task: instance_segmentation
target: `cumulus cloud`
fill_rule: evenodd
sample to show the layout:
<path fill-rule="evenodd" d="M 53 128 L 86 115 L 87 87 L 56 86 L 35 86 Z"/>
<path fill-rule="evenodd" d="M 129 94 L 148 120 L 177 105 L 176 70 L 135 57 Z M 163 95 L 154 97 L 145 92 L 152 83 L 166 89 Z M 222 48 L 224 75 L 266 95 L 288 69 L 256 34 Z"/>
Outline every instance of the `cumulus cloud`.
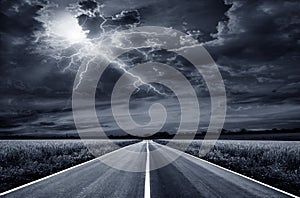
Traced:
<path fill-rule="evenodd" d="M 300 5 L 298 1 L 252 1 L 226 0 L 225 3 L 232 6 L 225 14 L 229 20 L 219 21 L 217 28 L 217 33 L 211 35 L 216 39 L 204 43 L 205 45 L 219 64 L 225 79 L 236 86 L 228 86 L 229 93 L 236 93 L 237 84 L 241 92 L 249 94 L 240 94 L 244 96 L 232 98 L 234 100 L 239 100 L 243 97 L 250 97 L 259 98 L 265 102 L 280 102 L 288 100 L 293 100 L 296 102 L 299 95 L 299 91 L 294 90 L 285 90 L 287 84 L 298 82 L 299 78 L 293 74 L 299 73 L 297 65 L 300 59 L 299 52 L 300 47 L 299 44 L 300 19 L 299 9 Z M 276 94 L 279 87 L 281 91 L 281 96 Z"/>

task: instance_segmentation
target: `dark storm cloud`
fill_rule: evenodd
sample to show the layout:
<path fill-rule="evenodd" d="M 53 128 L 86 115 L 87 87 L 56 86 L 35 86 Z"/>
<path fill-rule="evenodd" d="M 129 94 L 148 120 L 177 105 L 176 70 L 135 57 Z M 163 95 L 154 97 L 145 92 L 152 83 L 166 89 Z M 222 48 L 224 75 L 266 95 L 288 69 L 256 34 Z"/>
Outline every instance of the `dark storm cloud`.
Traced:
<path fill-rule="evenodd" d="M 133 26 L 134 26 L 139 23 L 140 23 L 140 15 L 138 11 L 136 10 L 131 10 L 129 11 L 123 11 L 112 16 L 106 17 L 108 16 L 101 16 L 96 10 L 95 13 L 91 16 L 90 16 L 86 14 L 82 14 L 76 18 L 78 18 L 79 25 L 80 24 L 83 28 L 84 30 L 88 30 L 88 36 L 92 38 L 99 37 L 100 34 L 104 31 L 108 31 L 113 29 L 117 29 L 119 30 Z"/>
<path fill-rule="evenodd" d="M 44 133 L 50 130 L 54 133 L 58 130 L 65 132 L 69 130 L 75 133 L 70 104 L 70 100 L 75 73 L 69 72 L 62 72 L 58 66 L 57 61 L 52 59 L 50 54 L 39 54 L 38 49 L 42 49 L 46 47 L 44 43 L 37 42 L 35 32 L 43 32 L 45 28 L 43 21 L 36 19 L 41 15 L 41 11 L 52 3 L 37 1 L 1 1 L 0 9 L 0 40 L 1 52 L 0 56 L 1 66 L 1 80 L 0 84 L 1 98 L 1 110 L 0 121 L 1 131 L 11 133 L 15 132 L 24 133 Z M 124 10 L 111 16 L 106 16 L 108 26 L 112 27 L 132 25 L 139 22 L 139 13 L 134 10 Z M 94 12 L 101 5 L 92 1 L 83 1 L 78 4 L 80 8 L 85 11 Z M 95 23 L 86 23 L 86 28 L 90 31 L 99 27 L 102 21 L 99 19 L 99 15 L 95 14 L 92 16 L 88 16 L 87 21 L 97 20 Z M 55 6 L 60 11 L 66 9 L 72 2 L 66 3 L 61 1 Z M 64 64 L 64 60 L 60 60 L 60 64 Z M 80 19 L 81 15 L 78 18 L 78 23 L 81 23 Z M 66 49 L 67 54 L 71 49 Z"/>
<path fill-rule="evenodd" d="M 206 1 L 192 0 L 188 1 L 176 0 L 169 1 L 155 0 L 142 1 L 138 0 L 125 0 L 127 1 L 119 0 L 114 0 L 112 1 L 105 1 L 105 13 L 112 14 L 128 8 L 138 10 L 141 15 L 141 21 L 142 25 L 152 25 L 157 26 L 172 27 L 178 30 L 185 31 L 200 30 L 202 34 L 201 39 L 211 39 L 210 35 L 212 32 L 216 32 L 216 28 L 218 21 L 227 19 L 223 12 L 226 12 L 231 5 L 225 5 L 222 0 L 204 0 Z"/>
<path fill-rule="evenodd" d="M 40 31 L 44 29 L 43 25 L 40 21 L 36 20 L 39 11 L 43 9 L 45 5 L 40 1 L 1 1 L 0 20 L 0 40 L 1 50 L 0 54 L 1 68 L 1 88 L 0 86 L 1 92 L 5 93 L 4 97 L 17 96 L 21 95 L 24 97 L 34 94 L 39 96 L 55 94 L 62 91 L 61 89 L 70 90 L 69 84 L 65 86 L 66 80 L 68 75 L 64 75 L 63 81 L 61 75 L 57 72 L 55 72 L 55 63 L 48 58 L 32 52 L 39 45 L 33 41 L 35 40 L 34 33 L 36 31 Z M 59 85 L 55 82 L 61 82 Z"/>
<path fill-rule="evenodd" d="M 218 26 L 218 33 L 214 35 L 218 40 L 210 44 L 218 46 L 218 56 L 225 55 L 232 57 L 238 57 L 239 59 L 248 58 L 253 61 L 257 61 L 261 60 L 268 61 L 272 60 L 290 53 L 296 52 L 299 47 L 298 43 L 299 39 L 299 2 L 295 1 L 263 1 L 226 1 L 233 5 L 226 14 L 229 19 L 228 21 L 220 22 Z"/>
<path fill-rule="evenodd" d="M 61 100 L 61 96 L 68 99 L 72 87 L 70 87 L 72 81 L 67 80 L 74 78 L 67 74 L 62 75 L 58 72 L 54 62 L 48 58 L 32 52 L 38 46 L 35 41 L 34 32 L 43 30 L 44 28 L 42 23 L 36 19 L 40 12 L 45 6 L 45 2 L 41 1 L 0 1 L 0 44 L 1 48 L 0 55 L 0 66 L 1 70 L 0 75 L 1 109 L 0 120 L 1 132 L 5 132 L 12 133 L 16 131 L 20 133 L 33 132 L 40 132 L 42 127 L 34 127 L 36 122 L 49 119 L 49 117 L 53 117 L 55 112 L 62 111 L 66 104 L 67 99 Z"/>
<path fill-rule="evenodd" d="M 229 20 L 219 22 L 217 33 L 212 35 L 217 39 L 206 43 L 205 45 L 219 64 L 221 69 L 228 84 L 228 90 L 233 94 L 240 94 L 241 96 L 232 99 L 239 101 L 243 101 L 243 93 L 245 98 L 251 97 L 260 99 L 262 103 L 282 102 L 284 100 L 293 100 L 298 101 L 299 95 L 299 85 L 296 83 L 300 80 L 299 75 L 300 45 L 299 41 L 300 25 L 300 13 L 299 15 L 300 3 L 297 1 L 226 1 L 227 4 L 232 4 L 232 6 L 226 14 Z M 288 89 L 289 85 L 293 86 L 293 89 Z"/>
<path fill-rule="evenodd" d="M 4 76 L 9 75 L 10 69 L 12 69 L 19 66 L 20 63 L 25 63 L 30 60 L 22 61 L 24 50 L 29 44 L 32 37 L 32 32 L 37 29 L 41 28 L 41 24 L 33 18 L 36 16 L 36 12 L 42 7 L 39 5 L 34 6 L 30 4 L 18 2 L 8 1 L 2 1 L 0 11 L 0 37 L 1 53 L 0 51 L 1 69 L 3 71 L 0 75 Z"/>
<path fill-rule="evenodd" d="M 300 2 L 295 0 L 273 1 L 213 0 L 201 1 L 197 0 L 185 1 L 179 0 L 169 1 L 155 0 L 143 1 L 139 0 L 75 1 L 64 1 L 56 0 L 47 2 L 37 1 L 14 1 L 2 0 L 0 4 L 0 76 L 1 106 L 0 123 L 1 131 L 11 132 L 38 132 L 45 133 L 51 131 L 75 131 L 69 99 L 71 95 L 73 83 L 76 71 L 63 72 L 51 54 L 39 53 L 39 49 L 46 47 L 37 38 L 35 33 L 45 31 L 45 25 L 43 21 L 37 19 L 46 6 L 53 4 L 55 9 L 63 12 L 75 6 L 78 23 L 85 30 L 89 30 L 88 37 L 93 38 L 98 36 L 104 30 L 129 28 L 133 26 L 149 25 L 171 27 L 191 35 L 203 43 L 218 64 L 225 82 L 228 99 L 228 114 L 225 127 L 230 128 L 253 128 L 296 127 L 300 120 L 298 113 L 300 102 L 300 74 L 299 70 L 300 54 Z M 108 101 L 110 92 L 116 80 L 123 72 L 112 70 L 106 70 L 106 75 L 99 84 L 97 98 L 103 99 L 98 102 L 97 107 L 103 118 L 102 123 L 107 130 L 115 132 L 119 130 L 111 116 L 111 111 Z M 175 130 L 179 114 L 176 102 L 167 100 L 162 97 L 157 97 L 152 93 L 142 91 L 135 94 L 132 103 L 134 117 L 139 123 L 149 118 L 143 114 L 148 112 L 143 104 L 143 100 L 161 102 L 166 103 L 172 116 L 166 125 L 166 130 Z M 165 63 L 170 63 L 186 76 L 198 90 L 205 128 L 209 119 L 209 97 L 203 80 L 185 60 L 173 59 L 165 54 L 163 58 L 169 58 L 169 61 L 159 61 Z M 133 63 L 144 60 L 140 54 Z M 68 60 L 60 60 L 63 66 L 68 64 Z M 71 49 L 66 49 L 64 53 L 69 54 Z M 51 13 L 55 15 L 55 10 L 50 10 Z M 142 120 L 137 119 L 143 115 Z"/>
<path fill-rule="evenodd" d="M 212 35 L 215 39 L 204 44 L 219 65 L 226 85 L 229 104 L 228 115 L 226 120 L 227 126 L 237 125 L 235 122 L 243 121 L 249 128 L 255 128 L 258 122 L 261 123 L 261 128 L 276 127 L 294 127 L 298 125 L 299 116 L 293 110 L 299 108 L 300 88 L 299 84 L 300 78 L 299 74 L 300 48 L 300 15 L 299 13 L 300 5 L 299 1 L 242 1 L 234 0 L 224 2 L 233 6 L 226 13 L 228 20 L 220 21 L 217 27 L 218 32 Z M 286 122 L 289 117 L 290 121 Z"/>
<path fill-rule="evenodd" d="M 37 11 L 44 7 L 41 5 L 33 5 L 29 3 L 26 3 L 22 1 L 18 2 L 14 1 L 2 1 L 1 3 L 0 24 L 1 32 L 4 33 L 8 33 L 12 36 L 25 37 L 30 37 L 32 32 L 38 28 L 39 28 L 41 24 L 33 18 L 37 15 Z"/>
<path fill-rule="evenodd" d="M 94 1 L 90 0 L 86 1 L 82 1 L 77 4 L 79 4 L 81 9 L 89 11 L 95 11 L 98 7 L 98 3 Z"/>

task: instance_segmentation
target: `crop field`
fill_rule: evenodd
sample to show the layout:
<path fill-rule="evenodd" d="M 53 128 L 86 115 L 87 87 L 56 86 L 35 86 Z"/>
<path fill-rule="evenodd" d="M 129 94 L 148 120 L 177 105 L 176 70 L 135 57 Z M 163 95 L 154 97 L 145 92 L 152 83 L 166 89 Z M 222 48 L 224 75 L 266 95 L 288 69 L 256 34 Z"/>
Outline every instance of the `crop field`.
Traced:
<path fill-rule="evenodd" d="M 0 140 L 0 192 L 2 192 L 38 179 L 73 166 L 95 158 L 95 157 L 88 149 L 81 140 Z M 89 148 L 92 148 L 97 157 L 119 148 L 118 146 L 122 147 L 137 142 L 137 140 L 114 140 L 115 144 L 106 140 L 89 140 L 85 142 Z"/>
<path fill-rule="evenodd" d="M 209 153 L 208 153 L 202 158 L 216 164 L 255 179 L 270 185 L 294 194 L 300 196 L 300 141 L 248 141 L 226 140 L 219 140 Z M 184 151 L 195 156 L 199 157 L 199 151 L 202 141 L 203 140 L 196 140 Z M 181 150 L 183 150 L 185 143 L 184 139 L 183 141 L 172 141 L 172 147 Z M 157 140 L 157 142 L 164 144 L 168 142 L 165 140 Z"/>

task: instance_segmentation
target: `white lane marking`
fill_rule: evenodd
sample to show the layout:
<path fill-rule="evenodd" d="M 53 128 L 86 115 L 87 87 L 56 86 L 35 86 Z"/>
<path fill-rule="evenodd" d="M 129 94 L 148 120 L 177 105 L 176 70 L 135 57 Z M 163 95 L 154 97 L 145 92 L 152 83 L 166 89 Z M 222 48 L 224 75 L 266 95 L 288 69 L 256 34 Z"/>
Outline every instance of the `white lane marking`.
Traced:
<path fill-rule="evenodd" d="M 282 193 L 295 198 L 300 198 L 300 197 L 297 196 L 287 192 L 274 187 L 267 184 L 261 182 L 254 179 L 241 174 L 228 169 L 215 164 L 210 162 L 197 157 L 187 153 L 181 151 L 170 147 L 165 145 L 160 144 L 158 145 L 163 146 L 170 150 L 173 150 L 173 152 L 178 152 L 182 153 L 187 156 L 190 157 L 191 157 L 204 162 L 219 168 L 234 174 L 244 178 L 252 181 L 259 184 L 272 189 L 274 190 Z M 159 144 L 155 142 L 153 142 L 156 144 Z"/>
<path fill-rule="evenodd" d="M 145 181 L 144 194 L 144 198 L 148 198 L 152 197 L 150 195 L 150 159 L 149 144 L 147 139 L 146 149 L 147 153 L 146 160 L 145 177 Z"/>
<path fill-rule="evenodd" d="M 77 165 L 66 169 L 50 175 L 37 180 L 31 182 L 20 186 L 4 192 L 0 193 L 0 196 L 2 196 L 18 190 L 34 184 L 42 181 L 52 177 L 60 174 L 71 170 L 73 169 L 87 164 L 100 159 L 101 158 L 117 152 L 126 148 L 132 146 L 136 144 L 140 144 L 142 142 L 138 142 L 138 143 L 131 144 L 127 146 L 121 148 L 105 154 L 99 157 L 88 161 Z"/>

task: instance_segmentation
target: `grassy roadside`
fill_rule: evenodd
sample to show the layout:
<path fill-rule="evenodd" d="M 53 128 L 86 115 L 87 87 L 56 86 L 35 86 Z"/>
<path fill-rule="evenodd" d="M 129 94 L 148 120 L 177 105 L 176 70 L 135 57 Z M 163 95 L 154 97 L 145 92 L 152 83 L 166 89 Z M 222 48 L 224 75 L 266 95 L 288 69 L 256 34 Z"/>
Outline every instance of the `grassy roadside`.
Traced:
<path fill-rule="evenodd" d="M 0 193 L 5 191 L 41 178 L 65 169 L 95 158 L 95 157 L 80 140 L 0 140 Z M 96 152 L 98 156 L 108 153 L 121 147 L 138 142 L 135 140 L 114 140 L 115 144 L 111 142 L 103 140 L 91 140 L 86 143 Z"/>
<path fill-rule="evenodd" d="M 209 153 L 202 158 L 206 160 L 239 173 L 255 179 L 293 194 L 300 196 L 300 142 L 285 141 L 287 142 L 279 141 L 241 141 L 219 140 Z M 195 156 L 199 157 L 199 151 L 202 141 L 203 140 L 196 140 L 191 143 L 191 145 L 184 151 Z M 173 141 L 171 146 L 182 151 L 184 149 L 185 141 Z M 166 144 L 166 140 L 155 140 L 159 143 Z"/>

